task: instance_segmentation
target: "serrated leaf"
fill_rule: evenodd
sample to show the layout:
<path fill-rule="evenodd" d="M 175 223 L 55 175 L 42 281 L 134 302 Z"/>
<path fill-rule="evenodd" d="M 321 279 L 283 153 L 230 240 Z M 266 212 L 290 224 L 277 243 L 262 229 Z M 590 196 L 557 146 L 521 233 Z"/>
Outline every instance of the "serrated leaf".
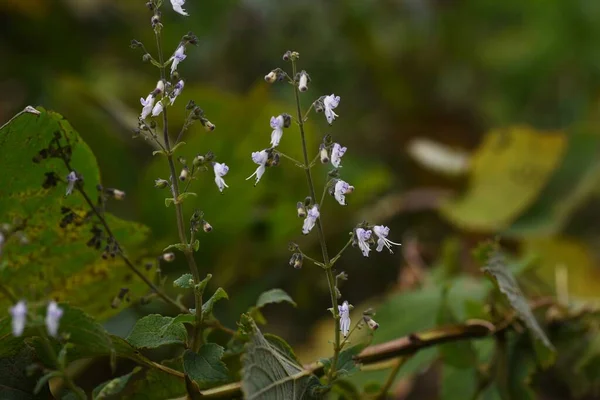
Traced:
<path fill-rule="evenodd" d="M 186 395 L 186 391 L 185 384 L 183 379 L 156 369 L 149 369 L 143 379 L 136 380 L 132 385 L 132 389 L 129 394 L 122 397 L 125 400 L 139 400 L 162 399 L 173 399 L 182 397 Z M 180 358 L 175 360 L 170 360 L 163 362 L 164 365 L 178 371 L 182 371 L 182 360 Z"/>
<path fill-rule="evenodd" d="M 243 364 L 242 375 L 242 389 L 247 400 L 259 399 L 264 400 L 292 399 L 297 400 L 314 398 L 313 389 L 319 386 L 319 380 L 313 375 L 304 370 L 302 366 L 271 344 L 262 334 L 254 322 L 250 321 L 251 336 L 246 348 L 246 352 L 242 360 Z"/>
<path fill-rule="evenodd" d="M 506 297 L 508 301 L 519 317 L 529 329 L 535 339 L 540 340 L 543 345 L 554 353 L 554 348 L 535 318 L 530 308 L 528 303 L 511 271 L 506 266 L 504 256 L 501 251 L 495 251 L 491 253 L 486 265 L 481 269 L 490 275 L 496 282 L 500 290 Z"/>
<path fill-rule="evenodd" d="M 120 393 L 125 389 L 131 378 L 142 370 L 140 367 L 136 367 L 130 373 L 113 379 L 103 383 L 96 387 L 93 391 L 92 396 L 93 400 L 107 399 Z"/>
<path fill-rule="evenodd" d="M 182 251 L 186 250 L 188 247 L 188 245 L 181 243 L 176 243 L 178 244 L 174 244 L 170 245 L 163 249 L 163 252 L 166 252 L 172 249 L 176 249 Z"/>
<path fill-rule="evenodd" d="M 80 221 L 65 228 L 60 227 L 62 206 L 69 209 L 76 215 L 83 216 L 89 211 L 89 207 L 81 195 L 76 192 L 65 198 L 65 179 L 69 171 L 60 158 L 39 156 L 39 152 L 48 148 L 56 132 L 62 137 L 61 146 L 66 146 L 67 140 L 71 150 L 70 164 L 83 178 L 83 186 L 91 198 L 95 197 L 100 179 L 99 169 L 93 153 L 70 124 L 59 114 L 40 108 L 36 113 L 28 112 L 21 113 L 0 128 L 0 146 L 5 149 L 0 165 L 4 173 L 0 178 L 0 207 L 1 223 L 12 223 L 16 220 L 25 221 L 23 231 L 29 243 L 24 245 L 11 238 L 3 250 L 3 259 L 11 267 L 0 270 L 0 279 L 4 285 L 13 288 L 18 296 L 52 298 L 81 306 L 86 311 L 101 319 L 105 319 L 119 311 L 110 307 L 110 302 L 126 281 L 133 297 L 147 293 L 147 286 L 137 278 L 131 279 L 131 271 L 123 265 L 122 260 L 101 260 L 98 250 L 85 245 L 91 237 L 92 222 Z M 105 214 L 106 219 L 119 243 L 131 255 L 135 255 L 135 249 L 143 243 L 148 233 L 146 227 Z M 0 308 L 5 309 L 10 305 L 4 295 L 0 300 Z M 48 178 L 53 175 L 55 186 Z"/>
<path fill-rule="evenodd" d="M 34 351 L 31 347 L 24 345 L 13 355 L 6 357 L 0 357 L 0 399 L 23 400 L 47 399 L 52 398 L 47 382 L 40 387 L 38 393 L 34 395 L 34 390 L 38 379 L 42 376 L 41 371 L 37 371 L 32 375 L 27 374 L 27 368 L 38 361 Z"/>
<path fill-rule="evenodd" d="M 204 292 L 208 283 L 211 279 L 212 278 L 212 274 L 207 274 L 207 276 L 195 287 L 195 291 L 201 295 L 203 295 Z"/>
<path fill-rule="evenodd" d="M 188 274 L 184 274 L 173 282 L 174 287 L 187 288 L 191 288 L 194 286 L 194 282 L 193 277 L 191 274 L 187 273 Z"/>
<path fill-rule="evenodd" d="M 285 291 L 281 289 L 276 288 L 262 293 L 259 297 L 256 304 L 256 308 L 261 308 L 268 304 L 276 303 L 287 302 L 296 307 L 297 305 L 293 300 Z"/>
<path fill-rule="evenodd" d="M 229 373 L 227 367 L 221 360 L 225 350 L 220 346 L 214 343 L 208 343 L 201 346 L 197 354 L 188 349 L 183 356 L 184 372 L 195 382 L 201 390 L 210 388 L 229 381 Z"/>
<path fill-rule="evenodd" d="M 173 323 L 173 318 L 169 317 L 164 317 L 157 314 L 152 314 L 138 320 L 132 331 L 126 339 L 133 346 L 139 348 L 156 348 L 164 345 L 173 344 L 184 344 L 187 339 L 187 332 L 182 323 Z"/>
<path fill-rule="evenodd" d="M 224 289 L 219 287 L 215 292 L 202 306 L 202 313 L 204 318 L 208 318 L 212 313 L 214 306 L 219 300 L 224 299 L 228 299 L 228 296 Z"/>

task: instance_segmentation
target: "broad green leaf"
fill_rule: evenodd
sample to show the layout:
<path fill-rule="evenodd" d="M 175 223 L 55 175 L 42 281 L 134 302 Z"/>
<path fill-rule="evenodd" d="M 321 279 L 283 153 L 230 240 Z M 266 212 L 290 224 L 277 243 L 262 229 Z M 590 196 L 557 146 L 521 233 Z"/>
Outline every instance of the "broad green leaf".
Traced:
<path fill-rule="evenodd" d="M 357 388 L 350 380 L 339 379 L 335 380 L 332 388 L 332 392 L 339 395 L 339 399 L 348 400 L 360 400 L 361 398 L 360 392 Z"/>
<path fill-rule="evenodd" d="M 144 400 L 167 399 L 174 399 L 184 397 L 186 394 L 185 384 L 183 379 L 156 369 L 149 369 L 143 379 L 139 379 L 134 382 L 131 389 L 128 394 L 122 397 L 123 400 Z M 182 361 L 180 357 L 179 359 L 163 362 L 164 365 L 175 370 L 182 371 Z"/>
<path fill-rule="evenodd" d="M 285 302 L 289 303 L 295 307 L 297 306 L 293 300 L 286 292 L 281 289 L 276 288 L 262 293 L 259 297 L 256 304 L 256 308 L 261 308 L 268 304 Z"/>
<path fill-rule="evenodd" d="M 173 323 L 173 318 L 169 317 L 164 317 L 157 314 L 153 314 L 144 317 L 138 320 L 132 331 L 126 339 L 132 346 L 139 348 L 156 348 L 164 345 L 173 344 L 185 344 L 187 337 L 187 332 L 182 323 Z"/>
<path fill-rule="evenodd" d="M 69 343 L 74 346 L 68 353 L 71 357 L 71 353 L 84 352 L 95 354 L 109 354 L 114 351 L 114 347 L 111 338 L 104 328 L 90 316 L 80 309 L 62 303 L 58 305 L 64 310 L 59 327 L 59 334 L 64 333 L 69 335 Z"/>
<path fill-rule="evenodd" d="M 28 346 L 22 346 L 17 352 L 10 356 L 4 356 L 0 357 L 0 398 L 14 400 L 30 400 L 51 398 L 50 390 L 47 382 L 40 386 L 37 394 L 33 394 L 36 387 L 37 381 L 41 378 L 42 374 L 40 370 L 35 371 L 32 376 L 27 373 L 28 367 L 37 362 L 37 359 L 34 350 Z"/>
<path fill-rule="evenodd" d="M 532 378 L 537 369 L 536 355 L 530 344 L 525 341 L 521 338 L 517 338 L 511 346 L 509 350 L 508 369 L 507 367 L 508 379 L 508 388 L 511 398 L 523 400 L 535 400 L 537 397 L 535 393 L 530 387 L 532 383 Z"/>
<path fill-rule="evenodd" d="M 276 348 L 289 359 L 294 360 L 297 364 L 301 365 L 301 362 L 300 362 L 291 346 L 282 338 L 272 334 L 266 333 L 262 336 L 275 348 Z"/>
<path fill-rule="evenodd" d="M 246 352 L 243 357 L 242 382 L 242 389 L 247 400 L 292 399 L 298 400 L 315 398 L 312 391 L 319 383 L 318 379 L 304 370 L 301 365 L 274 346 L 264 337 L 254 322 L 251 322 L 252 333 L 250 341 L 246 346 Z"/>
<path fill-rule="evenodd" d="M 442 206 L 442 214 L 452 222 L 463 228 L 469 229 L 494 231 L 508 227 L 533 204 L 559 164 L 567 144 L 566 136 L 559 132 L 539 132 L 527 127 L 512 127 L 507 129 L 493 131 L 487 134 L 472 160 L 469 189 L 461 198 L 452 200 Z"/>
<path fill-rule="evenodd" d="M 530 308 L 528 303 L 511 271 L 507 268 L 504 256 L 501 251 L 495 251 L 490 254 L 488 261 L 482 270 L 490 275 L 497 284 L 499 289 L 506 297 L 508 301 L 519 317 L 529 329 L 536 340 L 540 340 L 549 350 L 554 351 L 553 347 L 546 335 L 538 323 Z"/>
<path fill-rule="evenodd" d="M 92 396 L 93 400 L 109 399 L 117 395 L 123 391 L 126 387 L 132 377 L 141 371 L 141 367 L 135 367 L 133 371 L 128 374 L 115 378 L 109 381 L 103 383 L 96 387 L 93 391 Z"/>
<path fill-rule="evenodd" d="M 3 248 L 3 258 L 7 263 L 7 267 L 0 271 L 0 280 L 15 291 L 18 296 L 30 297 L 33 293 L 60 300 L 67 300 L 101 319 L 118 312 L 110 307 L 111 300 L 125 284 L 135 296 L 147 293 L 147 287 L 135 277 L 119 258 L 104 260 L 100 257 L 100 251 L 85 245 L 91 237 L 92 222 L 87 222 L 78 226 L 71 224 L 62 229 L 59 225 L 63 217 L 60 209 L 64 207 L 73 211 L 76 215 L 83 216 L 89 211 L 89 207 L 77 192 L 65 198 L 66 185 L 64 181 L 69 171 L 60 158 L 38 158 L 39 152 L 47 148 L 57 132 L 62 138 L 61 146 L 66 146 L 67 139 L 72 151 L 71 166 L 84 177 L 84 187 L 90 197 L 95 200 L 100 179 L 98 168 L 94 155 L 78 134 L 61 115 L 39 108 L 39 115 L 24 111 L 0 128 L 0 147 L 11 150 L 5 152 L 0 163 L 3 173 L 0 179 L 0 214 L 4 220 L 0 222 L 11 224 L 19 220 L 24 222 L 23 232 L 28 239 L 28 244 L 22 245 L 16 240 L 9 240 Z M 149 230 L 141 225 L 124 221 L 107 214 L 106 218 L 120 244 L 132 255 L 146 238 Z M 59 179 L 56 186 L 48 185 L 42 187 L 48 175 L 55 174 Z M 0 300 L 0 308 L 8 307 L 8 302 L 4 298 Z M 32 162 L 37 157 L 39 162 Z"/>
<path fill-rule="evenodd" d="M 457 368 L 449 364 L 445 363 L 442 368 L 440 394 L 440 400 L 455 400 L 472 399 L 476 392 L 478 380 L 477 371 L 475 368 Z"/>
<path fill-rule="evenodd" d="M 219 300 L 223 299 L 227 299 L 229 298 L 225 290 L 219 287 L 215 292 L 202 306 L 202 313 L 204 318 L 208 318 L 212 313 L 214 306 Z"/>
<path fill-rule="evenodd" d="M 188 274 L 184 274 L 173 282 L 173 285 L 177 287 L 184 288 L 191 288 L 194 286 L 194 282 L 193 277 L 191 274 L 187 273 Z"/>
<path fill-rule="evenodd" d="M 600 164 L 596 158 L 600 147 L 600 137 L 594 132 L 589 133 L 589 128 L 576 127 L 569 137 L 568 148 L 560 166 L 549 180 L 547 185 L 541 192 L 537 201 L 507 229 L 502 234 L 519 237 L 548 236 L 560 232 L 575 208 L 588 198 L 594 191 L 600 178 Z"/>
<path fill-rule="evenodd" d="M 359 365 L 355 362 L 353 357 L 357 355 L 365 347 L 362 345 L 357 345 L 341 351 L 338 357 L 336 370 L 338 376 L 343 377 L 351 375 L 359 371 Z M 323 364 L 326 375 L 331 368 L 332 358 L 328 359 L 322 359 L 319 361 Z"/>
<path fill-rule="evenodd" d="M 201 390 L 210 388 L 229 381 L 229 373 L 226 366 L 221 360 L 223 356 L 224 350 L 221 346 L 213 343 L 207 343 L 202 346 L 196 354 L 190 350 L 186 351 L 183 356 L 183 364 L 185 373 L 195 382 Z"/>

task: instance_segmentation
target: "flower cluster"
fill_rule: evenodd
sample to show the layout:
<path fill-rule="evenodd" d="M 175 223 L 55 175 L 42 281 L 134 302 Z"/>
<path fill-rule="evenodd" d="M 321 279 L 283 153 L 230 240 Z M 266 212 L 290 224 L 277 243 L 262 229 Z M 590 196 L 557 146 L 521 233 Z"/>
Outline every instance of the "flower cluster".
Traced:
<path fill-rule="evenodd" d="M 387 239 L 390 230 L 389 227 L 381 225 L 374 225 L 371 230 L 369 227 L 359 227 L 355 229 L 353 239 L 353 245 L 358 246 L 364 256 L 368 257 L 371 250 L 371 245 L 376 243 L 377 245 L 375 249 L 377 252 L 381 252 L 385 246 L 391 254 L 393 254 L 392 247 L 393 245 L 400 246 L 401 244 Z M 373 238 L 373 232 L 375 235 Z M 377 238 L 375 243 L 375 238 Z"/>
<path fill-rule="evenodd" d="M 27 306 L 25 301 L 20 301 L 8 310 L 12 318 L 12 334 L 17 337 L 23 335 L 27 320 Z M 56 302 L 52 301 L 48 303 L 45 320 L 45 324 L 49 335 L 55 337 L 58 335 L 59 325 L 60 320 L 62 317 L 64 312 L 62 308 L 60 308 Z"/>

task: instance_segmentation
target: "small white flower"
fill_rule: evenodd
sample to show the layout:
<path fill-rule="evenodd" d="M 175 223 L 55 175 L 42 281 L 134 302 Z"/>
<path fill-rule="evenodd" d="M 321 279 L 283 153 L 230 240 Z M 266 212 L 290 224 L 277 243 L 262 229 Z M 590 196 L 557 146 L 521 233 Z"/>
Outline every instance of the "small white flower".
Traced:
<path fill-rule="evenodd" d="M 350 330 L 350 326 L 351 322 L 349 315 L 350 308 L 348 302 L 344 301 L 342 305 L 338 305 L 339 316 L 340 320 L 340 330 L 345 338 L 347 337 Z"/>
<path fill-rule="evenodd" d="M 177 67 L 180 62 L 186 59 L 185 48 L 185 47 L 182 43 L 176 50 L 172 58 L 171 73 L 172 75 L 177 69 Z"/>
<path fill-rule="evenodd" d="M 163 112 L 164 107 L 161 101 L 158 101 L 152 110 L 152 116 L 155 117 L 159 115 Z"/>
<path fill-rule="evenodd" d="M 302 230 L 303 234 L 307 234 L 312 230 L 315 225 L 317 218 L 319 218 L 320 214 L 319 210 L 317 205 L 313 205 L 313 207 L 312 208 L 308 210 L 306 218 L 305 218 Z"/>
<path fill-rule="evenodd" d="M 221 192 L 223 192 L 224 188 L 229 186 L 225 183 L 223 177 L 228 173 L 229 169 L 229 168 L 226 164 L 222 163 L 214 163 L 213 170 L 214 168 L 215 178 L 215 182 Z"/>
<path fill-rule="evenodd" d="M 323 104 L 325 109 L 324 112 L 327 120 L 330 126 L 338 115 L 333 111 L 339 104 L 340 100 L 340 97 L 333 94 L 326 96 L 323 100 Z"/>
<path fill-rule="evenodd" d="M 345 195 L 354 191 L 354 187 L 350 185 L 346 182 L 342 180 L 338 180 L 335 185 L 334 190 L 334 196 L 340 205 L 346 205 Z"/>
<path fill-rule="evenodd" d="M 140 100 L 141 104 L 143 107 L 141 115 L 141 119 L 143 120 L 147 118 L 150 114 L 152 111 L 154 105 L 155 99 L 154 95 L 150 93 L 146 99 L 142 98 Z"/>
<path fill-rule="evenodd" d="M 18 303 L 9 309 L 9 311 L 12 317 L 12 329 L 13 335 L 17 337 L 21 336 L 24 330 L 26 322 L 27 308 L 25 301 L 19 301 Z"/>
<path fill-rule="evenodd" d="M 266 170 L 266 164 L 268 161 L 269 156 L 266 150 L 261 151 L 252 153 L 252 158 L 253 162 L 259 165 L 259 166 L 253 174 L 245 180 L 248 180 L 255 176 L 256 178 L 255 187 L 258 183 Z"/>
<path fill-rule="evenodd" d="M 75 171 L 71 171 L 67 176 L 67 183 L 68 181 L 66 193 L 65 195 L 67 196 L 71 194 L 74 188 L 75 184 L 78 180 L 79 179 Z"/>
<path fill-rule="evenodd" d="M 277 75 L 276 71 L 271 71 L 269 74 L 265 75 L 265 77 L 264 78 L 267 83 L 272 83 L 276 81 L 278 76 Z"/>
<path fill-rule="evenodd" d="M 55 301 L 51 301 L 48 305 L 47 310 L 45 321 L 47 329 L 49 334 L 54 337 L 58 335 L 59 322 L 63 314 L 63 309 L 60 308 Z"/>
<path fill-rule="evenodd" d="M 336 168 L 340 168 L 341 158 L 344 155 L 347 150 L 347 148 L 342 146 L 337 143 L 334 143 L 333 146 L 331 154 L 331 161 L 332 165 Z"/>
<path fill-rule="evenodd" d="M 298 87 L 299 91 L 304 92 L 305 92 L 309 89 L 308 88 L 307 86 L 309 77 L 305 71 L 302 71 L 300 75 Z"/>
<path fill-rule="evenodd" d="M 171 105 L 173 105 L 176 99 L 181 93 L 184 87 L 184 82 L 185 81 L 181 80 L 174 86 L 174 89 L 172 93 L 170 95 L 170 99 Z"/>
<path fill-rule="evenodd" d="M 276 117 L 271 117 L 270 121 L 270 125 L 273 130 L 271 136 L 271 143 L 272 147 L 278 146 L 282 137 L 283 133 L 284 123 L 284 116 L 280 115 Z"/>
<path fill-rule="evenodd" d="M 319 148 L 319 154 L 321 162 L 321 163 L 325 164 L 329 162 L 330 160 L 327 147 L 323 144 L 321 144 Z"/>
<path fill-rule="evenodd" d="M 378 238 L 376 251 L 381 252 L 384 246 L 388 248 L 389 252 L 393 254 L 392 245 L 400 246 L 402 244 L 393 242 L 387 239 L 390 230 L 389 227 L 381 225 L 377 225 L 373 227 L 373 231 Z"/>
<path fill-rule="evenodd" d="M 184 6 L 185 0 L 171 0 L 171 3 L 174 11 L 184 16 L 189 16 L 189 14 L 182 8 L 183 4 Z"/>
<path fill-rule="evenodd" d="M 371 237 L 372 231 L 370 230 L 366 230 L 362 228 L 357 228 L 355 232 L 359 247 L 365 257 L 368 257 L 371 250 L 368 242 Z"/>

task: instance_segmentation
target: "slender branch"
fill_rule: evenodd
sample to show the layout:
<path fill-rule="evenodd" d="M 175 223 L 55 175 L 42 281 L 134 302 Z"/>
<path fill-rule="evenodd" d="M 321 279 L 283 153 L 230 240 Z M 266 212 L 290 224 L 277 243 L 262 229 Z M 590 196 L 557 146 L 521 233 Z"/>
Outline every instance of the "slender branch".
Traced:
<path fill-rule="evenodd" d="M 285 158 L 289 160 L 294 163 L 295 163 L 295 165 L 301 168 L 305 168 L 305 165 L 301 162 L 279 151 L 276 151 L 276 153 Z"/>
<path fill-rule="evenodd" d="M 398 373 L 403 365 L 410 359 L 410 355 L 406 357 L 402 357 L 397 360 L 385 383 L 379 392 L 375 397 L 376 400 L 385 400 L 387 394 L 394 382 Z"/>
<path fill-rule="evenodd" d="M 344 246 L 338 253 L 336 256 L 331 259 L 330 265 L 333 266 L 341 256 L 346 249 L 350 246 L 352 242 L 352 238 L 348 240 L 348 241 Z"/>
<path fill-rule="evenodd" d="M 179 196 L 179 186 L 173 158 L 171 151 L 170 140 L 168 130 L 168 106 L 163 109 L 163 138 L 167 154 L 167 158 L 170 170 L 172 195 L 175 200 L 174 205 L 179 238 L 181 243 L 188 244 L 187 248 L 183 250 L 188 266 L 196 284 L 200 283 L 200 277 L 199 270 L 194 258 L 193 251 L 189 245 L 187 238 L 183 216 L 183 211 L 181 203 L 177 201 Z M 198 350 L 202 341 L 202 296 L 198 291 L 194 290 L 195 306 L 195 321 L 192 348 L 195 352 Z M 160 72 L 162 80 L 166 79 L 165 67 L 163 61 L 163 54 L 161 44 L 161 40 L 160 27 L 155 28 L 155 34 L 159 59 L 161 65 Z"/>
<path fill-rule="evenodd" d="M 103 214 L 99 211 L 90 198 L 87 193 L 77 181 L 74 188 L 81 194 L 92 211 L 96 216 L 109 236 L 114 242 L 118 250 L 118 254 L 130 270 L 142 280 L 153 292 L 167 303 L 178 309 L 181 312 L 189 313 L 189 310 L 181 304 L 169 296 L 142 273 L 129 259 L 125 254 L 123 249 L 117 240 L 106 220 Z M 74 171 L 70 164 L 70 162 L 64 155 L 58 139 L 55 140 L 59 148 L 62 160 L 69 171 Z"/>
<path fill-rule="evenodd" d="M 340 326 L 337 293 L 335 286 L 335 282 L 331 268 L 323 227 L 320 216 L 316 221 L 318 237 L 322 252 L 328 284 L 333 312 L 335 337 L 332 367 L 329 372 L 328 378 L 330 382 L 335 376 L 335 369 L 339 355 L 340 349 Z M 294 83 L 294 92 L 296 104 L 299 129 L 300 129 L 304 163 L 306 176 L 311 198 L 316 202 L 315 188 L 311 172 L 308 155 L 304 127 L 304 122 L 299 95 L 299 87 Z M 296 76 L 297 69 L 295 60 L 292 59 L 293 76 Z"/>

